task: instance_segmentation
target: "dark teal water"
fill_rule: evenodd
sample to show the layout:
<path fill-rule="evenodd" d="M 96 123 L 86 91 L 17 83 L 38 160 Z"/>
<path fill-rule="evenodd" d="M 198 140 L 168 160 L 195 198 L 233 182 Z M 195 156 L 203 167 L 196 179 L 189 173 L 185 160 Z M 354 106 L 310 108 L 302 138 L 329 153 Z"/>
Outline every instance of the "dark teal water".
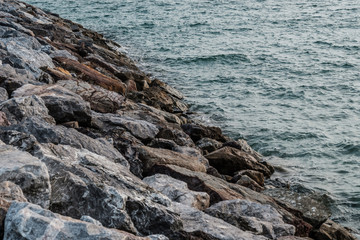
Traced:
<path fill-rule="evenodd" d="M 193 106 L 193 110 L 205 113 L 205 120 L 220 126 L 233 137 L 244 137 L 251 145 L 274 163 L 284 165 L 289 169 L 288 178 L 315 189 L 328 191 L 335 202 L 334 220 L 350 227 L 360 230 L 360 55 L 360 2 L 356 0 L 244 0 L 240 1 L 206 0 L 139 0 L 64 0 L 60 1 L 46 0 L 28 0 L 27 2 L 50 10 L 105 34 L 108 38 L 118 41 L 130 55 L 138 61 L 144 69 L 182 91 Z"/>

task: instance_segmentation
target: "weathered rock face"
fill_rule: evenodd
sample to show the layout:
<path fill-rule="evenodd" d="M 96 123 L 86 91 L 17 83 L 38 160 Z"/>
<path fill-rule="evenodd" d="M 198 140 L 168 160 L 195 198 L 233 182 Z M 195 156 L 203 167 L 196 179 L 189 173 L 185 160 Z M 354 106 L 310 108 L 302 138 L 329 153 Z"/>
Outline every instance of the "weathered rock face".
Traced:
<path fill-rule="evenodd" d="M 13 97 L 22 97 L 27 96 L 36 95 L 40 97 L 44 100 L 46 106 L 49 110 L 49 114 L 55 119 L 57 123 L 60 123 L 72 121 L 77 121 L 81 124 L 89 125 L 91 120 L 91 114 L 90 105 L 86 102 L 78 95 L 74 93 L 67 89 L 57 85 L 51 85 L 39 86 L 27 84 L 13 92 Z"/>
<path fill-rule="evenodd" d="M 9 126 L 10 124 L 10 122 L 9 122 L 5 113 L 0 111 L 0 126 Z"/>
<path fill-rule="evenodd" d="M 35 117 L 25 118 L 21 125 L 13 125 L 8 128 L 10 130 L 15 130 L 27 134 L 32 135 L 36 138 L 38 142 L 43 143 L 48 143 L 69 145 L 79 149 L 84 148 L 90 151 L 106 157 L 113 160 L 115 162 L 126 162 L 123 156 L 108 142 L 104 141 L 100 141 L 89 137 L 81 133 L 74 129 L 69 129 L 65 127 L 57 125 L 55 126 L 51 125 L 39 118 Z"/>
<path fill-rule="evenodd" d="M 252 149 L 245 140 L 241 139 L 240 139 L 236 141 L 229 141 L 223 144 L 224 147 L 228 146 L 229 147 L 235 148 L 245 152 L 249 154 L 259 161 L 263 158 L 262 155 Z"/>
<path fill-rule="evenodd" d="M 26 239 L 30 240 L 31 239 L 84 239 L 84 240 L 107 239 L 145 240 L 150 238 L 137 237 L 129 233 L 113 229 L 109 229 L 90 223 L 55 214 L 36 205 L 27 203 L 13 202 L 8 211 L 5 222 L 5 239 L 13 240 Z"/>
<path fill-rule="evenodd" d="M 345 228 L 334 222 L 330 220 L 328 220 L 324 223 L 323 223 L 319 229 L 315 231 L 311 234 L 314 239 L 321 240 L 330 240 L 334 239 L 339 240 L 356 240 L 356 237 L 354 236 L 350 233 Z"/>
<path fill-rule="evenodd" d="M 258 184 L 258 183 L 248 176 L 246 175 L 242 175 L 238 181 L 235 183 L 240 185 L 251 189 L 255 191 L 261 192 L 264 188 Z"/>
<path fill-rule="evenodd" d="M 228 175 L 233 175 L 237 171 L 242 170 L 246 170 L 248 169 L 258 171 L 262 173 L 266 176 L 269 177 L 271 174 L 270 170 L 267 167 L 260 163 L 253 157 L 245 152 L 234 148 L 229 147 L 225 147 L 220 149 L 205 156 L 209 161 L 210 165 L 216 168 L 220 173 Z"/>
<path fill-rule="evenodd" d="M 236 182 L 243 176 L 247 176 L 251 178 L 253 180 L 258 184 L 261 186 L 264 186 L 264 180 L 265 182 L 264 175 L 264 174 L 260 172 L 252 170 L 243 170 L 238 172 L 237 172 L 233 178 L 232 177 L 232 182 Z"/>
<path fill-rule="evenodd" d="M 12 182 L 8 181 L 3 181 L 5 182 L 0 182 L 0 196 L 3 200 L 10 201 L 16 200 L 17 201 L 23 202 L 27 202 L 27 200 L 23 193 L 22 189 L 19 186 Z"/>
<path fill-rule="evenodd" d="M 196 146 L 203 150 L 205 154 L 207 154 L 217 150 L 218 149 L 222 147 L 222 143 L 216 140 L 209 138 L 207 138 L 205 137 L 196 142 Z"/>
<path fill-rule="evenodd" d="M 196 208 L 200 210 L 204 210 L 205 208 L 209 207 L 210 202 L 210 198 L 208 194 L 204 192 L 197 192 L 189 190 L 186 183 L 162 174 L 157 174 L 152 176 L 144 178 L 143 181 L 153 188 L 169 197 L 173 201 L 192 207 Z"/>
<path fill-rule="evenodd" d="M 144 171 L 146 172 L 150 171 L 153 166 L 157 164 L 170 164 L 183 167 L 187 169 L 199 172 L 206 172 L 206 166 L 198 160 L 198 158 L 166 149 L 152 148 L 144 146 L 139 148 L 138 149 L 139 155 L 139 159 L 143 161 L 144 167 Z"/>
<path fill-rule="evenodd" d="M 12 124 L 16 124 L 22 121 L 26 117 L 35 116 L 41 118 L 47 122 L 51 124 L 55 124 L 55 120 L 48 114 L 48 110 L 45 105 L 44 101 L 40 98 L 36 96 L 26 96 L 28 97 L 13 98 L 3 102 L 0 105 L 0 110 L 5 112 L 8 121 Z"/>
<path fill-rule="evenodd" d="M 229 223 L 243 230 L 248 231 L 254 232 L 256 234 L 263 235 L 271 239 L 276 239 L 281 236 L 294 235 L 296 230 L 294 226 L 287 224 L 285 224 L 281 216 L 276 209 L 269 205 L 261 204 L 245 200 L 235 200 L 223 201 L 216 204 L 205 210 L 205 212 L 214 217 L 220 218 Z"/>
<path fill-rule="evenodd" d="M 150 190 L 147 185 L 129 172 L 127 168 L 108 159 L 83 149 L 81 150 L 64 145 L 43 144 L 33 153 L 46 164 L 50 170 L 52 191 L 50 210 L 65 215 L 80 219 L 83 215 L 87 215 L 99 221 L 106 227 L 111 227 L 120 229 L 137 234 L 142 234 L 146 235 L 159 233 L 161 232 L 170 235 L 177 230 L 181 229 L 181 223 L 174 214 L 167 210 L 166 206 L 170 204 L 169 199 L 157 192 Z"/>
<path fill-rule="evenodd" d="M 124 101 L 124 97 L 121 95 L 115 92 L 107 90 L 98 86 L 89 84 L 89 83 L 77 80 L 67 80 L 65 81 L 57 81 L 57 85 L 61 86 L 77 94 L 82 97 L 85 101 L 89 102 L 92 110 L 103 113 L 112 113 L 119 109 Z"/>
<path fill-rule="evenodd" d="M 273 206 L 282 215 L 284 222 L 296 226 L 296 235 L 301 236 L 308 236 L 312 228 L 312 226 L 299 218 L 297 216 L 301 216 L 301 213 L 289 207 L 285 209 L 276 202 L 272 198 L 260 193 L 251 190 L 251 189 L 235 184 L 229 183 L 224 180 L 214 176 L 199 172 L 194 172 L 184 168 L 172 165 L 155 165 L 151 172 L 165 174 L 182 181 L 186 182 L 189 188 L 194 191 L 206 192 L 209 193 L 211 205 L 221 201 L 227 200 L 244 199 L 263 204 L 267 204 Z M 296 216 L 293 214 L 288 211 L 296 212 Z"/>
<path fill-rule="evenodd" d="M 94 120 L 98 126 L 102 129 L 107 129 L 115 127 L 120 127 L 125 129 L 133 135 L 138 138 L 144 140 L 152 139 L 156 136 L 159 131 L 157 127 L 153 124 L 149 122 L 142 120 L 137 120 L 130 117 L 126 117 L 115 114 L 94 114 Z"/>
<path fill-rule="evenodd" d="M 188 134 L 195 143 L 203 138 L 210 138 L 216 140 L 220 142 L 225 142 L 229 139 L 227 137 L 223 135 L 221 129 L 217 127 L 213 127 L 205 126 L 198 124 L 186 124 L 182 125 L 182 127 L 183 131 Z"/>
<path fill-rule="evenodd" d="M 326 221 L 331 215 L 330 204 L 330 198 L 324 194 L 316 193 L 310 190 L 304 189 L 297 191 L 291 189 L 283 188 L 278 188 L 274 189 L 269 189 L 265 191 L 265 194 L 271 196 L 280 201 L 290 205 L 296 209 L 300 210 L 304 215 L 304 219 L 311 224 L 316 228 Z"/>
<path fill-rule="evenodd" d="M 200 232 L 207 237 L 204 239 L 229 240 L 264 240 L 269 238 L 258 235 L 252 234 L 251 232 L 247 232 L 243 231 L 236 227 L 220 219 L 213 217 L 202 212 L 198 210 L 178 203 L 173 203 L 173 210 L 179 214 L 184 224 L 184 230 L 189 233 Z"/>
<path fill-rule="evenodd" d="M 7 92 L 5 88 L 0 87 L 0 103 L 9 99 L 7 98 L 9 97 Z"/>
<path fill-rule="evenodd" d="M 0 161 L 1 165 L 0 170 L 0 182 L 5 181 L 10 181 L 20 186 L 26 197 L 30 202 L 40 205 L 45 208 L 49 208 L 51 190 L 49 177 L 48 170 L 45 164 L 38 159 L 25 152 L 20 151 L 11 146 L 7 145 L 0 145 Z"/>

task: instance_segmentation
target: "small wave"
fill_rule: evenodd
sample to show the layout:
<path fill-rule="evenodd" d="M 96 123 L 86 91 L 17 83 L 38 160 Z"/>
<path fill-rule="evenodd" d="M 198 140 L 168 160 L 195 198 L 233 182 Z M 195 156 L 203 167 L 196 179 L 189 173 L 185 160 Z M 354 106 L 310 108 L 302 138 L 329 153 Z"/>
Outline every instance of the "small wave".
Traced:
<path fill-rule="evenodd" d="M 237 53 L 233 53 L 229 54 L 220 54 L 204 56 L 188 57 L 184 58 L 170 59 L 166 59 L 171 61 L 173 60 L 178 61 L 180 61 L 185 64 L 204 64 L 219 63 L 232 65 L 237 64 L 240 62 L 250 62 L 250 60 L 245 54 Z"/>

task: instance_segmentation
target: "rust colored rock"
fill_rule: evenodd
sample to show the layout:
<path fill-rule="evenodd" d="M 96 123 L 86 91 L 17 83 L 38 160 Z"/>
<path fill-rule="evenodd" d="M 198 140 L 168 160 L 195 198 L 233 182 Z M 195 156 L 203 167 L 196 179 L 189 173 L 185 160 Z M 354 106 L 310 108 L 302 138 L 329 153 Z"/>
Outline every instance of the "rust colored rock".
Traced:
<path fill-rule="evenodd" d="M 125 93 L 126 85 L 119 80 L 111 78 L 101 73 L 96 70 L 91 68 L 84 64 L 83 64 L 71 59 L 60 57 L 56 57 L 54 58 L 62 67 L 71 72 L 75 72 L 81 79 L 90 83 L 98 85 L 106 89 L 117 92 L 123 94 Z"/>
<path fill-rule="evenodd" d="M 73 78 L 71 74 L 67 71 L 65 69 L 58 67 L 60 68 L 48 68 L 48 67 L 44 69 L 43 70 L 52 76 L 56 81 L 61 80 L 69 80 Z"/>
<path fill-rule="evenodd" d="M 237 172 L 235 176 L 233 177 L 232 182 L 237 182 L 241 177 L 245 175 L 249 177 L 253 180 L 258 184 L 261 186 L 264 186 L 264 174 L 260 172 L 252 170 L 244 170 Z"/>
<path fill-rule="evenodd" d="M 206 172 L 206 168 L 204 164 L 199 161 L 197 157 L 190 156 L 186 154 L 176 152 L 171 150 L 154 148 L 143 146 L 138 149 L 139 155 L 139 159 L 143 161 L 144 167 L 144 172 L 150 171 L 153 166 L 156 165 L 166 164 L 170 164 L 178 166 L 197 172 Z"/>
<path fill-rule="evenodd" d="M 264 188 L 258 184 L 258 183 L 246 175 L 244 175 L 235 183 L 243 186 L 244 186 L 258 192 L 260 192 L 264 190 Z"/>
<path fill-rule="evenodd" d="M 320 228 L 312 233 L 312 237 L 315 239 L 320 240 L 335 240 L 333 239 L 340 240 L 356 240 L 356 239 L 348 230 L 336 223 L 330 220 L 327 220 L 326 222 L 322 224 Z"/>
<path fill-rule="evenodd" d="M 224 147 L 205 156 L 209 161 L 210 165 L 214 167 L 222 174 L 233 175 L 236 171 L 243 170 L 253 170 L 258 171 L 264 174 L 264 176 L 269 177 L 271 174 L 270 170 L 265 166 L 257 161 L 254 157 L 247 153 L 232 147 Z"/>
<path fill-rule="evenodd" d="M 7 118 L 5 113 L 1 111 L 0 112 L 0 126 L 9 126 L 10 124 L 10 123 Z"/>

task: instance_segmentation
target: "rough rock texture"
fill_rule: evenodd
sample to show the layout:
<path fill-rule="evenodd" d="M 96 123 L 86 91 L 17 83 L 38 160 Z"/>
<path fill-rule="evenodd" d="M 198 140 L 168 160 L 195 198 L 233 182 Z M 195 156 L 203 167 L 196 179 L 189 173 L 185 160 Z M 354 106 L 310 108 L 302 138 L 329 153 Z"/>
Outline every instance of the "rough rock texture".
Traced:
<path fill-rule="evenodd" d="M 82 97 L 85 101 L 89 102 L 92 110 L 103 113 L 112 113 L 119 109 L 124 101 L 124 97 L 118 93 L 107 90 L 98 86 L 89 84 L 89 83 L 77 80 L 64 80 L 59 82 L 58 80 L 57 85 L 61 86 L 77 94 Z"/>
<path fill-rule="evenodd" d="M 343 227 L 336 223 L 330 220 L 327 220 L 326 222 L 322 224 L 320 228 L 316 230 L 311 234 L 314 239 L 321 240 L 334 240 L 332 239 L 341 240 L 356 240 L 356 238 L 347 230 Z"/>
<path fill-rule="evenodd" d="M 169 197 L 173 201 L 192 207 L 196 208 L 200 210 L 203 210 L 209 207 L 210 202 L 210 198 L 208 194 L 203 192 L 197 192 L 189 190 L 186 183 L 175 179 L 168 176 L 160 174 L 157 174 L 143 179 L 144 182 L 155 189 Z"/>
<path fill-rule="evenodd" d="M 49 115 L 51 115 L 55 119 L 57 123 L 61 123 L 71 121 L 77 121 L 81 124 L 89 124 L 91 120 L 91 112 L 89 103 L 85 102 L 80 96 L 74 93 L 67 89 L 57 85 L 51 85 L 39 86 L 27 84 L 13 92 L 12 97 L 21 97 L 35 95 L 39 96 L 43 99 L 45 104 L 49 111 Z"/>
<path fill-rule="evenodd" d="M 134 62 L 125 55 L 120 45 L 80 25 L 17 0 L 0 0 L 0 140 L 0 201 L 0 220 L 4 219 L 11 200 L 30 201 L 26 203 L 14 202 L 6 219 L 7 226 L 5 239 L 70 239 L 141 239 L 164 240 L 265 239 L 281 236 L 283 232 L 293 234 L 293 227 L 287 228 L 288 224 L 296 227 L 295 236 L 308 237 L 310 233 L 319 236 L 332 236 L 337 233 L 324 232 L 328 215 L 326 210 L 323 214 L 310 213 L 311 207 L 317 206 L 312 200 L 308 206 L 291 205 L 279 197 L 284 188 L 281 184 L 270 186 L 268 177 L 274 172 L 274 168 L 269 164 L 243 140 L 234 140 L 224 135 L 220 128 L 207 126 L 194 119 L 180 92 L 158 79 L 153 79 L 139 69 Z M 208 207 L 209 198 L 212 205 L 224 201 L 250 201 L 261 209 L 267 209 L 284 221 L 279 229 L 263 217 L 243 216 L 253 228 L 245 231 L 221 219 L 209 215 L 199 210 Z M 156 175 L 145 179 L 153 188 L 141 180 L 144 176 Z M 237 211 L 232 216 L 223 218 L 228 221 L 242 211 Z M 281 193 L 273 195 L 269 193 L 270 188 Z M 41 204 L 46 210 L 29 203 Z M 260 192 L 265 187 L 267 196 Z M 315 195 L 308 195 L 310 199 L 316 199 Z M 219 211 L 224 214 L 232 211 Z M 178 201 L 189 205 L 180 205 Z"/>
<path fill-rule="evenodd" d="M 287 224 L 285 224 L 281 216 L 276 209 L 269 205 L 261 204 L 245 200 L 235 200 L 223 201 L 216 204 L 205 210 L 205 212 L 214 217 L 220 218 L 229 223 L 243 230 L 247 231 L 251 231 L 257 234 L 266 236 L 271 239 L 276 239 L 281 236 L 294 235 L 296 230 L 294 226 Z"/>
<path fill-rule="evenodd" d="M 11 146 L 5 145 L 0 145 L 0 161 L 1 165 L 0 170 L 0 182 L 5 181 L 10 181 L 20 186 L 26 197 L 30 202 L 40 205 L 45 208 L 49 208 L 51 190 L 49 177 L 48 170 L 45 164 L 38 159 L 25 152 L 20 151 Z"/>
<path fill-rule="evenodd" d="M 206 172 L 206 168 L 204 164 L 198 161 L 199 160 L 195 157 L 165 149 L 153 148 L 143 146 L 138 149 L 139 157 L 142 161 L 144 165 L 144 171 L 147 172 L 155 165 L 164 164 L 170 164 L 183 167 L 187 169 L 199 172 Z"/>
<path fill-rule="evenodd" d="M 206 239 L 227 240 L 264 240 L 269 239 L 265 237 L 253 234 L 254 233 L 244 231 L 218 218 L 213 217 L 202 212 L 194 208 L 189 207 L 178 203 L 173 203 L 173 210 L 179 214 L 184 224 L 184 230 L 189 233 L 196 232 L 202 232 Z"/>
<path fill-rule="evenodd" d="M 271 174 L 270 170 L 264 165 L 260 163 L 253 157 L 247 153 L 232 147 L 224 147 L 205 156 L 209 161 L 210 165 L 216 168 L 220 173 L 228 175 L 233 175 L 236 171 L 248 169 L 258 171 L 262 173 L 266 176 L 269 177 Z"/>
<path fill-rule="evenodd" d="M 86 240 L 107 239 L 112 239 L 116 240 L 120 239 L 133 240 L 150 240 L 150 238 L 140 237 L 135 236 L 126 232 L 113 229 L 109 229 L 90 223 L 55 214 L 36 205 L 27 203 L 13 202 L 10 207 L 7 214 L 5 224 L 5 234 L 4 232 L 5 239 L 13 240 L 28 239 L 28 240 L 35 239 L 49 239 L 60 240 L 67 239 L 82 239 Z"/>
<path fill-rule="evenodd" d="M 48 110 L 45 105 L 44 101 L 40 98 L 36 96 L 26 96 L 28 97 L 12 98 L 0 104 L 0 110 L 5 113 L 8 121 L 12 124 L 16 124 L 22 121 L 25 117 L 35 116 L 41 118 L 50 124 L 55 124 L 55 120 L 48 114 Z"/>

